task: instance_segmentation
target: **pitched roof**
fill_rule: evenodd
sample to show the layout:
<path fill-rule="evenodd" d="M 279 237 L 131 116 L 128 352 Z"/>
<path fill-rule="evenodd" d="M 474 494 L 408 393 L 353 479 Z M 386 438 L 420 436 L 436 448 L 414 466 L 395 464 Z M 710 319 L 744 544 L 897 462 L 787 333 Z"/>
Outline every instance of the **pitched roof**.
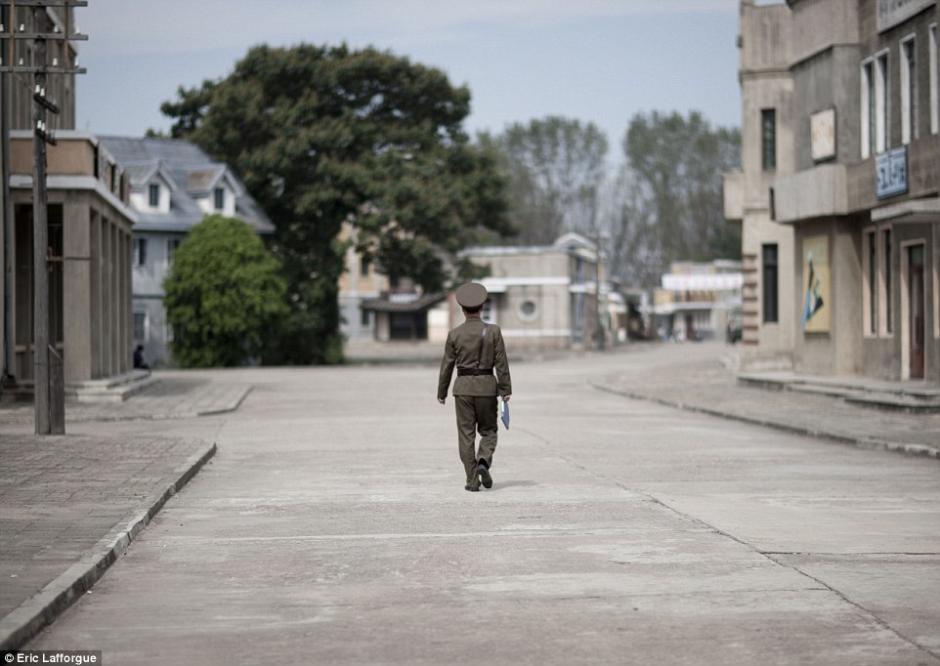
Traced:
<path fill-rule="evenodd" d="M 210 191 L 221 178 L 229 178 L 234 187 L 236 216 L 250 225 L 259 233 L 271 233 L 275 228 L 265 213 L 226 164 L 215 161 L 195 144 L 181 139 L 99 136 L 99 140 L 130 175 L 132 190 L 141 191 L 157 172 L 170 184 L 172 191 L 170 210 L 166 213 L 146 209 L 138 210 L 139 218 L 136 229 L 150 231 L 187 231 L 205 217 L 205 213 L 196 200 Z"/>

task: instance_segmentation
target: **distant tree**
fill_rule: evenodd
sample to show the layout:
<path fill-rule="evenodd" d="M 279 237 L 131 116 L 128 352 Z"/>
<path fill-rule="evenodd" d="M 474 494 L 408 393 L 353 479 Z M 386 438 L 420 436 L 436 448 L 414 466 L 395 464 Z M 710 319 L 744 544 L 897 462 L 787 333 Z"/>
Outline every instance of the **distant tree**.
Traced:
<path fill-rule="evenodd" d="M 145 138 L 168 138 L 168 135 L 165 131 L 150 127 L 145 132 Z"/>
<path fill-rule="evenodd" d="M 447 270 L 445 259 L 476 240 L 484 229 L 503 235 L 510 233 L 504 183 L 492 152 L 470 143 L 461 125 L 471 109 L 468 89 L 452 86 L 443 72 L 376 49 L 351 50 L 344 45 L 332 48 L 304 44 L 290 48 L 253 47 L 226 79 L 179 91 L 177 100 L 160 107 L 173 120 L 172 135 L 191 139 L 216 158 L 231 164 L 278 228 L 271 247 L 283 263 L 288 282 L 290 314 L 278 336 L 279 361 L 296 363 L 329 362 L 341 358 L 337 294 L 345 247 L 337 239 L 344 221 L 354 225 L 359 252 L 379 265 L 392 279 L 410 277 L 428 290 L 439 290 L 458 277 Z"/>
<path fill-rule="evenodd" d="M 501 153 L 502 165 L 509 177 L 511 221 L 518 232 L 519 243 L 550 243 L 563 232 L 573 230 L 591 234 L 596 231 L 602 189 L 606 170 L 607 138 L 595 124 L 557 116 L 549 116 L 524 123 L 515 123 L 495 138 L 487 133 L 480 136 L 480 143 Z"/>
<path fill-rule="evenodd" d="M 649 114 L 637 114 L 631 120 L 622 144 L 625 161 L 619 184 L 619 205 L 612 221 L 615 271 L 631 283 L 653 286 L 672 260 L 706 261 L 718 258 L 740 258 L 740 228 L 723 220 L 722 174 L 739 165 L 740 135 L 738 129 L 714 128 L 696 111 L 686 117 L 674 112 L 670 114 L 653 112 Z"/>
<path fill-rule="evenodd" d="M 220 216 L 208 216 L 193 228 L 174 254 L 169 273 L 164 283 L 167 317 L 173 329 L 172 353 L 176 361 L 184 367 L 234 366 L 260 356 L 269 343 L 267 336 L 286 315 L 286 284 L 280 273 L 280 263 L 266 249 L 257 234 L 244 222 Z"/>

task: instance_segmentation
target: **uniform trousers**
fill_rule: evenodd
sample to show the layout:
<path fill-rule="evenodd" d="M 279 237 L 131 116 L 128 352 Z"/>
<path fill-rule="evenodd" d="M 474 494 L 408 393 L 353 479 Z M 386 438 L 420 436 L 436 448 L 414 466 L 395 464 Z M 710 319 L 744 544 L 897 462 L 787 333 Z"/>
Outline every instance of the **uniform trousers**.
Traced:
<path fill-rule="evenodd" d="M 497 396 L 460 396 L 454 396 L 455 402 L 459 452 L 461 460 L 465 466 L 467 482 L 471 484 L 476 478 L 476 468 L 479 459 L 483 459 L 489 467 L 492 463 L 492 459 L 497 443 Z M 476 431 L 480 433 L 479 452 L 475 451 Z"/>

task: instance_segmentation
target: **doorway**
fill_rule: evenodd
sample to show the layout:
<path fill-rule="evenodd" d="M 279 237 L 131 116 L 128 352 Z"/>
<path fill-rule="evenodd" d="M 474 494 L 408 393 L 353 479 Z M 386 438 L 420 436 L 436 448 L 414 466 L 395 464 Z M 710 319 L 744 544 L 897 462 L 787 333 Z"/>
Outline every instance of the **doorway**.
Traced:
<path fill-rule="evenodd" d="M 906 247 L 907 256 L 908 274 L 906 287 L 909 305 L 908 326 L 908 335 L 909 361 L 908 376 L 912 379 L 923 379 L 925 375 L 926 306 L 925 281 L 925 244 L 918 244 Z"/>

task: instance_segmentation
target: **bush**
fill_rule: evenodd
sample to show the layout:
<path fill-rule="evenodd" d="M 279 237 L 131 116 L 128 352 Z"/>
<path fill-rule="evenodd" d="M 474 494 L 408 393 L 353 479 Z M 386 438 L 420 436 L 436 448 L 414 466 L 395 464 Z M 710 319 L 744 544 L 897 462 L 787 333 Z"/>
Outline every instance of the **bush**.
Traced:
<path fill-rule="evenodd" d="M 265 339 L 286 315 L 286 284 L 280 273 L 280 262 L 266 250 L 261 240 L 247 224 L 239 220 L 215 215 L 207 217 L 193 228 L 174 254 L 170 270 L 164 284 L 167 318 L 173 329 L 172 354 L 182 367 L 236 366 L 260 356 L 265 346 Z"/>

